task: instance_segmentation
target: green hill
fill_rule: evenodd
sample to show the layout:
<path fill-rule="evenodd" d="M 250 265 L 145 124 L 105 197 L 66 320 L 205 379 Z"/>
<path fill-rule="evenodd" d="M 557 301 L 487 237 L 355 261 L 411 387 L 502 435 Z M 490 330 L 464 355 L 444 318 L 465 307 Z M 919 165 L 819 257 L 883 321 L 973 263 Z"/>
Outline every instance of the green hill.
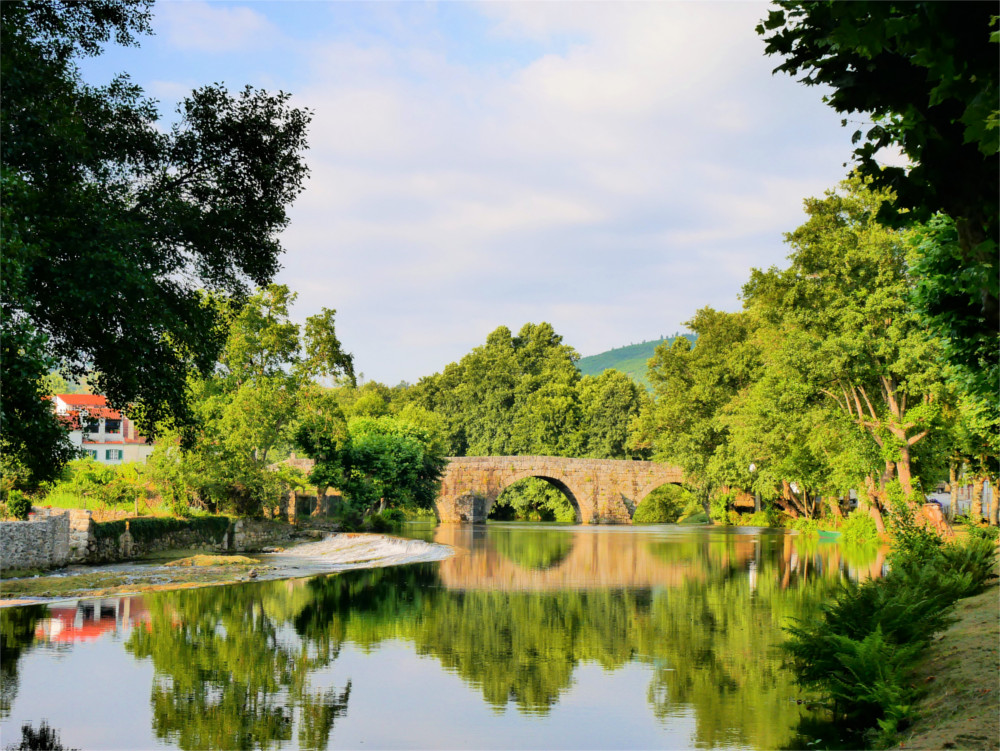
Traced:
<path fill-rule="evenodd" d="M 647 377 L 647 361 L 653 356 L 654 350 L 658 345 L 665 343 L 670 346 L 677 337 L 683 336 L 694 342 L 695 334 L 677 334 L 673 336 L 629 345 L 579 359 L 577 364 L 580 371 L 583 375 L 598 375 L 608 369 L 616 369 L 628 375 L 636 381 L 648 388 L 649 384 Z"/>

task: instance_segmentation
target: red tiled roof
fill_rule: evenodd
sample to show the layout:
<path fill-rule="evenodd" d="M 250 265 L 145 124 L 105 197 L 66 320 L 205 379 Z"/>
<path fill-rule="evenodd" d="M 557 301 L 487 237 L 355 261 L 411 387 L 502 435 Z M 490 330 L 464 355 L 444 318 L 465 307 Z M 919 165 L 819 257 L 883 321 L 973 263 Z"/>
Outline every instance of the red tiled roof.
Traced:
<path fill-rule="evenodd" d="M 89 407 L 82 410 L 86 415 L 94 418 L 121 419 L 121 414 L 119 411 L 106 407 Z"/>
<path fill-rule="evenodd" d="M 131 438 L 111 440 L 91 440 L 83 439 L 82 444 L 89 445 L 102 446 L 106 445 L 110 446 L 128 444 L 144 445 L 148 443 L 148 439 L 146 437 L 137 435 L 135 438 Z"/>
<path fill-rule="evenodd" d="M 79 418 L 79 412 L 76 410 L 70 410 L 65 413 L 56 415 L 57 419 L 64 423 L 66 425 L 67 429 L 71 431 L 80 429 L 81 425 Z"/>
<path fill-rule="evenodd" d="M 106 397 L 102 395 L 90 394 L 59 394 L 54 395 L 68 405 L 75 407 L 107 407 L 107 402 Z"/>

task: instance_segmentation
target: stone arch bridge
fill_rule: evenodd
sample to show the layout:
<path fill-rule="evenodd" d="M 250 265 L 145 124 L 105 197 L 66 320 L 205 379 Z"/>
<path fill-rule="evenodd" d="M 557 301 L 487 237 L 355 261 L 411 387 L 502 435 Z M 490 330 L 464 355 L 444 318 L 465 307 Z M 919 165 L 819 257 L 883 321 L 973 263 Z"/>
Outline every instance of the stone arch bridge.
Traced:
<path fill-rule="evenodd" d="M 544 479 L 562 491 L 576 509 L 578 522 L 593 524 L 631 524 L 635 509 L 652 490 L 664 484 L 682 484 L 684 479 L 680 467 L 645 461 L 584 459 L 540 456 L 509 456 L 505 457 L 451 457 L 443 474 L 441 488 L 436 505 L 438 516 L 442 522 L 463 523 L 484 523 L 500 493 L 514 483 L 529 477 Z"/>

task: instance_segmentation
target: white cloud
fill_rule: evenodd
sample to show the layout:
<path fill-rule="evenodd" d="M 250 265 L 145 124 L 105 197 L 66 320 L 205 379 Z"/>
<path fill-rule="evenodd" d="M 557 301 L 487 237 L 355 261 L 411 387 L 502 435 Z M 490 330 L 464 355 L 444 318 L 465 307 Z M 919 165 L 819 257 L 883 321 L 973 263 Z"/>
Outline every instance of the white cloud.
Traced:
<path fill-rule="evenodd" d="M 368 376 L 392 382 L 432 373 L 478 344 L 498 325 L 547 320 L 584 354 L 673 331 L 705 304 L 732 310 L 750 267 L 781 263 L 787 252 L 780 236 L 801 222 L 801 200 L 836 184 L 849 154 L 849 136 L 820 101 L 821 92 L 769 74 L 776 63 L 765 58 L 752 28 L 767 6 L 742 4 L 497 3 L 468 6 L 489 16 L 496 39 L 545 41 L 549 49 L 518 65 L 470 65 L 450 59 L 437 36 L 411 33 L 404 47 L 372 36 L 340 38 L 305 49 L 311 81 L 295 88 L 297 103 L 315 109 L 308 156 L 313 178 L 294 208 L 282 279 L 301 292 L 299 309 L 304 317 L 322 306 L 337 307 L 341 337 Z"/>
<path fill-rule="evenodd" d="M 154 26 L 178 49 L 189 51 L 202 51 L 214 53 L 266 48 L 271 46 L 277 34 L 275 28 L 264 15 L 248 7 L 231 4 L 213 4 L 191 0 L 184 2 L 164 2 L 156 4 Z"/>

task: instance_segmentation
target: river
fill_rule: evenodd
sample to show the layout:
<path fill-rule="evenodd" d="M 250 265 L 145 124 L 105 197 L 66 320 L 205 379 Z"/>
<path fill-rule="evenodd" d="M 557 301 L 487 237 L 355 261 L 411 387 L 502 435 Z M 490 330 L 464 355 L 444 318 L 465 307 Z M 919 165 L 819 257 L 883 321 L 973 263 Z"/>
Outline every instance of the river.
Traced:
<path fill-rule="evenodd" d="M 264 581 L 116 598 L 8 608 L 0 611 L 1 646 L 0 735 L 4 747 L 19 740 L 22 725 L 46 720 L 66 748 L 94 749 L 307 748 L 772 749 L 793 746 L 797 728 L 813 718 L 810 705 L 781 664 L 782 627 L 826 602 L 841 579 L 878 576 L 883 562 L 874 554 L 778 531 L 674 526 L 598 527 L 491 523 L 483 526 L 407 527 L 407 535 L 452 546 L 458 552 L 448 559 L 280 581 Z"/>

